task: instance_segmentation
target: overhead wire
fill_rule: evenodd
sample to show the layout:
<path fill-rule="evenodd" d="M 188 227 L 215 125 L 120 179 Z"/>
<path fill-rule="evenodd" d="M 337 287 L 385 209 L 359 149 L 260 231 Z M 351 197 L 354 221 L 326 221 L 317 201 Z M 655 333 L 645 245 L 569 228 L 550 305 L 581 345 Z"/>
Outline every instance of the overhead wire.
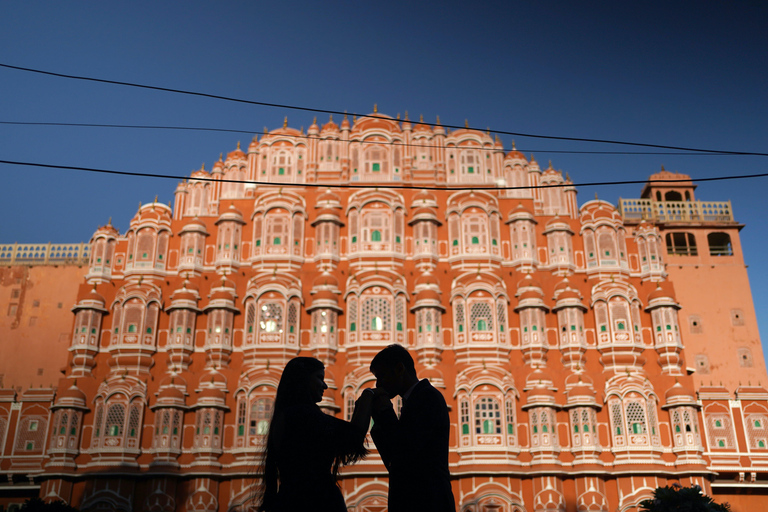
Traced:
<path fill-rule="evenodd" d="M 159 125 L 141 125 L 119 124 L 48 122 L 9 121 L 0 121 L 0 125 L 41 126 L 66 127 L 124 128 L 129 129 L 150 129 L 188 131 L 201 131 L 235 133 L 253 135 L 257 131 L 236 129 L 207 127 L 194 127 Z M 525 148 L 525 152 L 532 153 L 575 154 L 633 155 L 659 155 L 682 156 L 755 156 L 749 153 L 734 155 L 730 153 L 704 152 L 690 152 L 668 151 L 661 152 L 647 151 L 606 151 L 584 150 L 556 150 Z M 446 149 L 457 146 L 407 143 L 393 141 L 367 141 L 365 143 L 386 146 L 409 147 L 421 148 Z M 300 135 L 283 133 L 278 136 L 300 139 L 324 141 L 329 140 L 339 140 L 304 134 Z M 521 151 L 514 144 L 512 148 L 482 147 L 465 148 L 482 151 Z"/>
<path fill-rule="evenodd" d="M 544 185 L 524 186 L 490 186 L 486 185 L 464 186 L 431 186 L 419 184 L 415 185 L 401 185 L 390 182 L 383 184 L 370 184 L 363 182 L 356 182 L 347 184 L 335 183 L 304 183 L 282 182 L 269 182 L 249 180 L 238 180 L 183 176 L 154 173 L 132 172 L 88 167 L 5 160 L 0 160 L 0 164 L 56 169 L 81 171 L 116 175 L 211 182 L 253 184 L 260 186 L 287 187 L 379 189 L 385 188 L 392 189 L 440 190 L 456 191 L 489 190 L 525 190 L 570 187 L 605 186 L 656 183 L 679 183 L 702 182 L 760 178 L 768 177 L 768 173 L 763 173 L 729 176 L 722 176 L 692 179 L 657 179 L 604 181 L 577 183 L 568 182 Z"/>
<path fill-rule="evenodd" d="M 0 63 L 0 67 L 4 68 L 62 78 L 131 87 L 220 100 L 252 105 L 311 112 L 344 115 L 348 113 L 335 110 L 317 108 L 294 105 L 244 99 L 216 94 L 122 81 L 60 73 L 32 68 Z M 494 133 L 522 137 L 578 142 L 584 142 L 621 145 L 683 151 L 735 155 L 768 156 L 768 153 L 758 152 L 718 150 L 680 146 L 665 145 L 616 140 L 536 134 L 503 130 L 486 130 Z M 484 130 L 467 126 L 420 122 L 427 126 L 442 126 L 446 128 L 461 129 Z M 350 115 L 361 117 L 376 117 L 375 115 L 350 113 Z"/>

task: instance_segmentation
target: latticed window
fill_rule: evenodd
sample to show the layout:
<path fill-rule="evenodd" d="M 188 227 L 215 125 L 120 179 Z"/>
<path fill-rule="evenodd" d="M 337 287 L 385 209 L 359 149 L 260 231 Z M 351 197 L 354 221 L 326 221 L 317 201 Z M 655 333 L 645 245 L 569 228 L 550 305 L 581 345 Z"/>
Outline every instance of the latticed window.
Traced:
<path fill-rule="evenodd" d="M 500 406 L 496 399 L 489 397 L 480 397 L 475 404 L 475 434 L 502 434 Z"/>
<path fill-rule="evenodd" d="M 482 332 L 493 331 L 493 316 L 490 303 L 486 301 L 481 302 L 473 302 L 470 306 L 470 324 L 474 332 Z"/>
<path fill-rule="evenodd" d="M 295 302 L 290 302 L 288 310 L 288 332 L 293 333 L 298 331 L 298 310 L 297 306 Z"/>
<path fill-rule="evenodd" d="M 102 425 L 104 405 L 99 402 L 96 406 L 95 420 L 93 425 L 94 429 L 94 433 L 93 446 L 97 446 L 100 437 L 102 433 Z"/>
<path fill-rule="evenodd" d="M 258 398 L 252 401 L 249 419 L 249 435 L 253 436 L 255 435 L 262 436 L 267 435 L 272 414 L 274 400 L 270 398 Z"/>
<path fill-rule="evenodd" d="M 505 407 L 506 431 L 507 435 L 515 435 L 515 408 L 513 400 L 507 399 L 505 403 Z"/>
<path fill-rule="evenodd" d="M 120 437 L 123 435 L 123 431 L 125 420 L 125 405 L 120 403 L 108 405 L 105 426 L 105 435 L 111 437 Z"/>
<path fill-rule="evenodd" d="M 601 265 L 617 265 L 616 234 L 614 230 L 601 230 L 598 236 L 598 244 L 599 258 Z"/>
<path fill-rule="evenodd" d="M 355 406 L 355 396 L 353 392 L 349 392 L 346 397 L 346 420 L 351 421 Z"/>
<path fill-rule="evenodd" d="M 261 332 L 271 333 L 282 332 L 283 328 L 283 306 L 281 303 L 271 302 L 261 304 L 259 315 L 259 325 Z"/>
<path fill-rule="evenodd" d="M 391 330 L 391 304 L 389 299 L 384 297 L 368 297 L 363 299 L 362 310 L 362 329 L 368 331 L 387 331 Z"/>
<path fill-rule="evenodd" d="M 405 299 L 401 296 L 395 299 L 395 330 L 398 332 L 403 332 L 405 329 Z"/>
<path fill-rule="evenodd" d="M 246 320 L 245 324 L 247 333 L 253 333 L 255 324 L 255 305 L 253 302 L 249 302 L 246 308 Z"/>
<path fill-rule="evenodd" d="M 625 446 L 625 440 L 626 430 L 624 424 L 622 403 L 618 400 L 612 400 L 609 407 L 611 419 L 612 433 L 615 446 Z"/>
<path fill-rule="evenodd" d="M 456 331 L 459 333 L 464 332 L 465 321 L 464 306 L 463 301 L 457 301 L 454 305 L 454 309 L 456 324 Z"/>
<path fill-rule="evenodd" d="M 460 403 L 460 413 L 461 431 L 462 435 L 469 435 L 470 431 L 469 402 L 465 399 L 462 399 Z"/>
<path fill-rule="evenodd" d="M 358 311 L 357 310 L 357 299 L 351 296 L 348 302 L 349 328 L 350 332 L 356 332 L 357 328 Z"/>
<path fill-rule="evenodd" d="M 710 448 L 715 449 L 733 449 L 735 446 L 732 422 L 728 414 L 706 414 L 707 433 L 708 441 Z"/>
<path fill-rule="evenodd" d="M 139 407 L 137 404 L 133 404 L 130 409 L 128 425 L 128 430 L 127 434 L 129 439 L 134 438 L 138 438 L 140 433 L 139 429 L 140 427 L 140 420 L 141 412 Z"/>
<path fill-rule="evenodd" d="M 646 434 L 648 433 L 644 408 L 639 402 L 633 402 L 626 403 L 627 425 L 627 430 L 632 434 Z"/>
<path fill-rule="evenodd" d="M 464 250 L 468 252 L 488 252 L 488 217 L 484 214 L 466 214 L 462 216 L 463 239 L 464 243 Z"/>
<path fill-rule="evenodd" d="M 505 331 L 507 323 L 506 322 L 506 309 L 504 304 L 502 301 L 498 301 L 496 306 L 497 312 L 497 319 L 499 332 L 503 334 Z"/>
<path fill-rule="evenodd" d="M 749 445 L 751 449 L 762 450 L 768 449 L 768 416 L 764 414 L 751 414 L 746 416 L 745 421 L 747 428 L 747 433 Z"/>
<path fill-rule="evenodd" d="M 289 244 L 290 234 L 289 232 L 290 220 L 287 214 L 272 214 L 267 217 L 267 221 L 266 246 L 272 246 L 271 252 L 276 253 L 284 253 L 288 250 L 281 249 Z"/>
<path fill-rule="evenodd" d="M 371 212 L 365 212 L 363 218 L 363 227 L 362 234 L 363 242 L 382 242 L 387 243 L 391 242 L 390 226 L 391 224 L 391 212 L 379 211 L 373 211 Z"/>
<path fill-rule="evenodd" d="M 595 411 L 591 408 L 587 407 L 580 407 L 572 410 L 571 413 L 572 437 L 575 446 L 593 447 L 598 445 L 598 439 L 596 429 L 597 428 Z"/>

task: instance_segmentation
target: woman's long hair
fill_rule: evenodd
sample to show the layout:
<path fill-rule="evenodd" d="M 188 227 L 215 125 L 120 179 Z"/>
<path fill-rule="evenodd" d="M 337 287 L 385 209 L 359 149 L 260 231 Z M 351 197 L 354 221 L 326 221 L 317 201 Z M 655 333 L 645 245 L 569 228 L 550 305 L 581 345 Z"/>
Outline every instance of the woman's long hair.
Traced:
<path fill-rule="evenodd" d="M 274 404 L 272 417 L 267 437 L 262 466 L 262 480 L 260 488 L 261 502 L 258 509 L 265 512 L 274 507 L 277 493 L 279 476 L 276 462 L 281 447 L 285 410 L 295 405 L 308 404 L 314 404 L 314 399 L 310 390 L 310 382 L 313 374 L 324 369 L 323 363 L 317 359 L 308 357 L 296 357 L 288 362 L 282 374 L 277 390 Z M 337 471 L 337 464 L 334 464 L 334 471 Z"/>

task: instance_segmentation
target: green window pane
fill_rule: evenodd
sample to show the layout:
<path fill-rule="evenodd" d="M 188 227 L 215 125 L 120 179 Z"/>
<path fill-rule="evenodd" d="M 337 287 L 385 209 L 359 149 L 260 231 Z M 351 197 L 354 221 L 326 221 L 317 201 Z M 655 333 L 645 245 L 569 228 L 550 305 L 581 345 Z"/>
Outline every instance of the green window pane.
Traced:
<path fill-rule="evenodd" d="M 371 240 L 374 242 L 380 242 L 381 240 L 381 234 L 380 230 L 373 230 L 371 234 Z"/>
<path fill-rule="evenodd" d="M 357 241 L 357 236 L 354 236 L 353 234 L 352 239 L 352 243 L 356 243 Z"/>
<path fill-rule="evenodd" d="M 467 169 L 467 171 L 469 174 L 473 174 L 474 172 L 474 168 L 473 166 L 469 166 Z"/>
<path fill-rule="evenodd" d="M 452 243 L 453 246 L 458 246 L 458 240 L 456 239 L 454 239 Z"/>
<path fill-rule="evenodd" d="M 473 236 L 471 240 L 471 242 L 474 246 L 475 245 L 479 244 L 479 238 L 475 236 Z"/>
<path fill-rule="evenodd" d="M 468 435 L 469 433 L 469 425 L 465 423 L 465 424 L 462 425 L 462 434 L 464 435 Z"/>
<path fill-rule="evenodd" d="M 285 169 L 282 167 L 281 166 L 278 170 L 278 175 L 282 175 L 281 176 L 285 174 Z"/>
<path fill-rule="evenodd" d="M 377 172 L 381 171 L 380 170 L 380 163 L 373 163 L 372 166 L 372 171 Z"/>
<path fill-rule="evenodd" d="M 356 330 L 356 324 L 355 322 L 351 322 L 350 325 L 350 330 L 351 332 L 355 332 Z"/>

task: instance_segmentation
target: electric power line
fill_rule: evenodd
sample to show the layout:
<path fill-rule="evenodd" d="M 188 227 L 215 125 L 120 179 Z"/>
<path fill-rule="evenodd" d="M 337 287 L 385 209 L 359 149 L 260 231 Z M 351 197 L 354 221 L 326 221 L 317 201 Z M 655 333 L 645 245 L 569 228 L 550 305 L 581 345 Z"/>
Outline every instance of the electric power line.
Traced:
<path fill-rule="evenodd" d="M 168 92 L 179 94 L 216 99 L 246 104 L 311 112 L 345 115 L 348 113 L 334 110 L 307 107 L 243 99 L 208 93 L 120 81 L 66 74 L 0 63 L 0 67 L 44 75 L 70 79 L 79 80 Z M 717 150 L 687 147 L 602 139 L 534 134 L 501 130 L 492 130 L 494 133 L 522 137 L 579 142 L 586 142 L 612 144 L 683 151 L 693 151 L 707 153 L 738 155 L 768 156 L 768 153 L 739 151 Z M 467 126 L 441 125 L 445 128 L 483 130 Z M 369 114 L 352 114 L 359 117 L 376 117 Z M 435 123 L 418 122 L 427 126 L 439 126 Z"/>
<path fill-rule="evenodd" d="M 308 183 L 268 182 L 243 180 L 220 179 L 182 176 L 154 173 L 144 173 L 75 166 L 49 164 L 4 160 L 0 160 L 0 164 L 69 170 L 73 170 L 106 174 L 181 180 L 205 181 L 212 182 L 253 184 L 262 186 L 281 187 L 289 187 L 379 189 L 383 188 L 398 189 L 441 190 L 455 191 L 470 190 L 522 190 L 552 188 L 598 186 L 629 185 L 629 184 L 697 182 L 718 181 L 741 179 L 750 179 L 768 177 L 768 173 L 762 173 L 745 175 L 725 176 L 693 179 L 632 180 L 574 183 L 565 183 L 531 186 L 447 186 L 405 185 L 390 183 L 376 185 L 357 182 L 348 184 L 326 183 Z"/>
<path fill-rule="evenodd" d="M 188 131 L 201 131 L 235 133 L 251 135 L 257 132 L 251 130 L 205 127 L 167 126 L 165 125 L 140 125 L 84 123 L 44 122 L 0 121 L 0 125 L 43 126 L 112 128 L 139 129 L 150 129 Z M 525 149 L 529 153 L 580 154 L 631 155 L 659 155 L 682 156 L 734 156 L 732 153 L 703 152 L 683 152 L 667 151 L 663 152 L 645 151 L 603 151 L 569 150 Z M 373 141 L 365 143 L 386 146 L 446 149 L 456 146 L 438 145 L 410 144 L 398 142 Z M 328 140 L 318 136 L 287 134 L 281 134 L 278 136 L 302 139 Z M 467 148 L 482 151 L 508 151 L 519 150 L 515 147 L 511 148 L 480 147 Z M 755 156 L 750 153 L 741 153 L 735 156 Z"/>

